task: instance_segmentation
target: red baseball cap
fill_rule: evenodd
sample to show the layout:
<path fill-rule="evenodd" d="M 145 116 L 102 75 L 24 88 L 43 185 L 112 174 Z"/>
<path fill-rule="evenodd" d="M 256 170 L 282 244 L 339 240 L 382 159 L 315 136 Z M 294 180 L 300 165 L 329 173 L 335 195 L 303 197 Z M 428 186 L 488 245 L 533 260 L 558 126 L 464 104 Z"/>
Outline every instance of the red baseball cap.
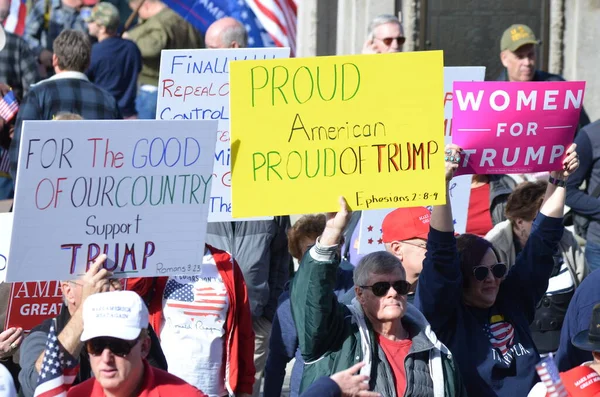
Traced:
<path fill-rule="evenodd" d="M 429 231 L 430 213 L 425 207 L 412 207 L 410 208 L 399 208 L 389 213 L 384 219 L 382 223 L 382 236 L 383 242 L 388 243 L 394 241 L 402 241 L 416 238 L 427 239 Z"/>
<path fill-rule="evenodd" d="M 563 384 L 570 396 L 577 397 L 600 397 L 600 375 L 590 367 L 586 366 L 579 366 L 560 374 Z"/>

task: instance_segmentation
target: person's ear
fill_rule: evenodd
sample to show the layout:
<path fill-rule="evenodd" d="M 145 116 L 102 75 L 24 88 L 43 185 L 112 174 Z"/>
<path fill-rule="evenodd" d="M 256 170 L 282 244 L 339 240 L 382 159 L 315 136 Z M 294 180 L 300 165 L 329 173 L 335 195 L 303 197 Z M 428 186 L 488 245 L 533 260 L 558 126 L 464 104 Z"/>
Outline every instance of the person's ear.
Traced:
<path fill-rule="evenodd" d="M 508 67 L 508 63 L 509 51 L 507 50 L 505 50 L 500 53 L 500 60 L 504 67 Z"/>
<path fill-rule="evenodd" d="M 403 260 L 403 245 L 401 242 L 397 241 L 393 241 L 389 244 L 390 250 L 390 252 L 395 256 L 401 261 Z"/>
<path fill-rule="evenodd" d="M 54 68 L 58 67 L 58 58 L 56 54 L 52 54 L 52 67 Z"/>
<path fill-rule="evenodd" d="M 72 292 L 73 292 L 73 286 L 71 283 L 67 282 L 62 282 L 61 285 L 61 290 L 65 301 L 74 305 L 75 301 L 75 299 Z"/>
<path fill-rule="evenodd" d="M 150 351 L 151 343 L 151 339 L 147 334 L 141 342 L 141 354 L 142 358 L 146 358 L 148 355 Z"/>
<path fill-rule="evenodd" d="M 363 293 L 363 289 L 358 286 L 354 286 L 356 298 L 360 303 L 363 303 L 364 296 Z"/>
<path fill-rule="evenodd" d="M 521 218 L 517 218 L 515 222 L 515 224 L 518 230 L 522 230 L 524 226 L 524 220 Z"/>

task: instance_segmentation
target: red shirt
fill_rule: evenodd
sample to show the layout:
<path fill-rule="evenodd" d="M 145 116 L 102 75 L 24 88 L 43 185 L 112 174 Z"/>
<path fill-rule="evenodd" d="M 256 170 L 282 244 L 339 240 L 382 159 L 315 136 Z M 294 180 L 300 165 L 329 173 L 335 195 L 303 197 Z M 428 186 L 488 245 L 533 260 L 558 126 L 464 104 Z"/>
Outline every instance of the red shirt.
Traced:
<path fill-rule="evenodd" d="M 480 236 L 485 236 L 493 227 L 493 225 L 490 210 L 490 187 L 489 183 L 488 183 L 476 188 L 472 188 L 469 202 L 466 232 Z"/>
<path fill-rule="evenodd" d="M 185 397 L 207 397 L 205 394 L 181 379 L 165 371 L 152 367 L 144 359 L 144 371 L 143 375 L 144 383 L 137 397 L 168 397 L 172 396 Z M 68 390 L 67 397 L 104 397 L 105 393 L 101 385 L 97 382 L 95 378 L 91 378 L 78 385 L 73 387 Z"/>
<path fill-rule="evenodd" d="M 400 397 L 404 395 L 406 388 L 406 374 L 404 362 L 410 350 L 412 343 L 412 339 L 398 340 L 396 341 L 390 340 L 376 333 L 378 341 L 384 352 L 394 375 L 397 396 Z"/>

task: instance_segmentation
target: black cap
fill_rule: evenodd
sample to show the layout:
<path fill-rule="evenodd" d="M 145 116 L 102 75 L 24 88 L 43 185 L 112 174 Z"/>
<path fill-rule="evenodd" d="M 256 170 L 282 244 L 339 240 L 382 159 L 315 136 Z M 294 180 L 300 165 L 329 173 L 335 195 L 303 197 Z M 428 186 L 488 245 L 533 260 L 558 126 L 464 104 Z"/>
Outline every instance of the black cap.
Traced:
<path fill-rule="evenodd" d="M 576 347 L 582 350 L 589 351 L 600 351 L 600 303 L 594 306 L 592 312 L 589 329 L 581 332 L 576 335 L 572 338 L 572 344 Z"/>

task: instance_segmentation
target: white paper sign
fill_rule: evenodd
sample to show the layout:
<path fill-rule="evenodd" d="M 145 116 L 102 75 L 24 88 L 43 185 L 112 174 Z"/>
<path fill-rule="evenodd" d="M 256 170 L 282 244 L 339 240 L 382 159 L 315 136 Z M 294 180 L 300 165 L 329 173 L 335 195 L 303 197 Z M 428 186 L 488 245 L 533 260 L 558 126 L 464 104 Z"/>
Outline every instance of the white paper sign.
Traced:
<path fill-rule="evenodd" d="M 219 121 L 215 155 L 214 178 L 209 206 L 209 222 L 248 220 L 231 217 L 231 172 L 229 105 L 229 65 L 231 61 L 247 59 L 251 60 L 285 58 L 289 58 L 289 48 L 246 48 L 243 49 L 163 50 L 161 56 L 157 113 L 157 119 L 169 120 L 174 119 L 204 120 L 211 119 Z M 270 218 L 252 218 L 256 219 L 272 219 Z"/>
<path fill-rule="evenodd" d="M 6 272 L 8 261 L 10 247 L 11 237 L 13 222 L 13 213 L 0 213 L 0 282 L 4 282 L 6 277 Z"/>
<path fill-rule="evenodd" d="M 105 267 L 119 277 L 167 276 L 177 274 L 198 274 L 203 258 L 217 126 L 217 121 L 127 121 L 25 121 L 23 128 L 17 178 L 10 262 L 7 273 L 7 281 L 68 280 L 85 273 L 89 262 L 103 252 L 109 257 Z"/>
<path fill-rule="evenodd" d="M 452 107 L 452 86 L 455 81 L 483 81 L 485 76 L 485 67 L 444 67 L 444 112 L 445 116 L 444 127 L 446 144 L 451 143 Z M 363 255 L 385 249 L 381 236 L 381 227 L 383 220 L 393 209 L 363 211 L 359 225 L 359 239 L 358 254 Z M 471 188 L 471 175 L 464 175 L 453 178 L 449 187 L 450 198 L 454 219 L 454 228 L 457 233 L 465 233 L 466 229 L 468 210 Z"/>

